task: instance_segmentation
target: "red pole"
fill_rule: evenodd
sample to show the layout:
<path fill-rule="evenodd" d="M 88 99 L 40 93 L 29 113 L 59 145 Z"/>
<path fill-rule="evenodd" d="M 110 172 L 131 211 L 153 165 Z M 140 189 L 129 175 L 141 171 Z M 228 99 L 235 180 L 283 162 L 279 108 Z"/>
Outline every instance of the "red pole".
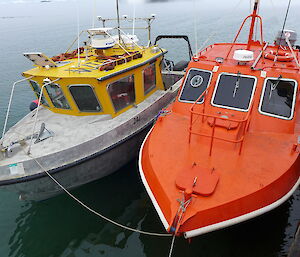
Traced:
<path fill-rule="evenodd" d="M 258 8 L 259 0 L 255 0 L 253 12 L 251 16 L 252 17 L 250 29 L 248 40 L 247 48 L 245 49 L 249 50 L 252 42 L 253 42 L 253 38 L 255 23 L 257 16 L 257 12 Z"/>

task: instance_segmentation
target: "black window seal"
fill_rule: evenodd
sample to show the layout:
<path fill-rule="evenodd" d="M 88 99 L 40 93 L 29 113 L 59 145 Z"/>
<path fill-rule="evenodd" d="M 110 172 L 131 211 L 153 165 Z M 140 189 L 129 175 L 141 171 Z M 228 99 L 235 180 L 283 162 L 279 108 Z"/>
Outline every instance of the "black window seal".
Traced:
<path fill-rule="evenodd" d="M 109 82 L 106 86 L 106 91 L 108 95 L 111 102 L 112 107 L 113 106 L 115 113 L 118 113 L 127 107 L 130 106 L 130 105 L 126 106 L 123 108 L 117 111 L 115 107 L 112 99 L 108 89 L 109 89 L 109 86 L 114 83 L 118 81 L 126 78 L 129 77 L 133 76 L 134 87 L 135 99 L 133 103 L 131 105 L 134 105 L 136 102 L 136 84 L 135 77 L 134 73 L 130 74 L 127 74 L 129 75 L 120 78 L 116 80 Z"/>
<path fill-rule="evenodd" d="M 189 75 L 189 74 L 192 70 L 196 70 L 210 73 L 210 78 L 207 85 L 205 90 L 207 90 L 207 89 L 209 86 L 211 82 L 213 76 L 213 72 L 211 70 L 207 70 L 196 68 L 190 68 L 188 72 L 185 77 L 185 81 L 184 79 L 182 86 L 178 99 L 179 102 L 188 103 L 195 103 L 195 101 L 193 101 L 181 100 L 181 95 L 182 97 L 183 90 L 185 86 L 185 83 Z M 205 96 L 204 96 L 202 101 L 197 102 L 196 104 L 203 104 L 205 100 Z"/>
<path fill-rule="evenodd" d="M 269 113 L 262 111 L 262 107 L 263 99 L 265 92 L 268 80 L 278 80 L 278 77 L 269 77 L 265 78 L 262 91 L 258 109 L 259 113 L 263 115 L 281 119 L 286 120 L 292 120 L 294 116 L 294 113 L 296 101 L 297 96 L 298 82 L 294 79 L 284 78 L 280 78 L 280 81 L 290 81 L 295 83 L 294 91 L 294 95 L 292 105 L 291 113 L 290 117 L 287 117 Z"/>
<path fill-rule="evenodd" d="M 73 101 L 75 104 L 77 108 L 80 113 L 95 113 L 99 114 L 104 113 L 103 107 L 102 106 L 95 91 L 93 86 L 89 84 L 70 84 L 69 86 L 68 84 L 68 89 Z M 77 103 L 74 98 L 70 90 L 71 87 L 75 86 L 73 87 L 80 86 L 89 86 L 92 90 L 101 109 L 101 111 L 81 111 L 78 106 Z"/>
<path fill-rule="evenodd" d="M 257 77 L 249 75 L 242 74 L 236 75 L 238 74 L 234 73 L 223 72 L 219 74 L 214 90 L 211 100 L 211 104 L 212 106 L 221 108 L 226 109 L 239 111 L 244 112 L 248 112 L 251 106 L 254 96 L 257 85 Z M 219 84 L 220 79 L 222 75 L 240 76 L 241 77 L 252 78 L 254 79 L 254 83 L 251 96 L 248 107 L 247 109 L 242 109 L 228 106 L 215 104 L 213 103 Z"/>

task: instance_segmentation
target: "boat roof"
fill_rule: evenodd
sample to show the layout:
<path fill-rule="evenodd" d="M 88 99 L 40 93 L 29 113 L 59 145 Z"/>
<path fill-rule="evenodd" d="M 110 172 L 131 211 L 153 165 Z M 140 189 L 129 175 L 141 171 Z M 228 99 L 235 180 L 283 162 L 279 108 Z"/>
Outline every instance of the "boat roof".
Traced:
<path fill-rule="evenodd" d="M 197 63 L 197 66 L 206 65 L 213 67 L 214 66 L 219 66 L 223 68 L 228 68 L 235 74 L 238 70 L 244 74 L 250 75 L 255 73 L 255 71 L 259 71 L 267 73 L 270 71 L 277 73 L 291 73 L 298 74 L 299 69 L 297 65 L 296 61 L 300 62 L 299 49 L 294 49 L 296 59 L 294 59 L 288 62 L 274 62 L 274 60 L 266 59 L 265 56 L 268 53 L 277 51 L 278 46 L 273 46 L 271 45 L 264 48 L 263 52 L 261 44 L 252 45 L 250 50 L 253 52 L 254 59 L 251 61 L 242 63 L 237 61 L 233 57 L 236 50 L 246 49 L 247 44 L 240 44 L 222 43 L 218 43 L 209 46 L 200 52 L 199 55 L 193 58 L 194 63 Z"/>
<path fill-rule="evenodd" d="M 97 33 L 106 34 L 110 31 L 114 30 L 116 28 L 108 27 L 99 27 L 101 28 L 96 28 L 88 29 L 87 31 L 91 33 Z"/>
<path fill-rule="evenodd" d="M 152 51 L 153 47 L 134 47 L 129 50 L 129 55 L 124 52 L 125 51 L 117 47 L 105 50 L 105 56 L 99 56 L 94 52 L 86 58 L 83 52 L 80 56 L 80 63 L 77 56 L 73 58 L 61 61 L 56 61 L 55 63 L 57 67 L 48 67 L 38 66 L 23 73 L 26 76 L 35 76 L 61 78 L 95 78 L 101 81 L 129 70 L 137 68 L 157 59 L 160 56 L 166 53 L 166 50 L 155 52 Z M 113 62 L 118 63 L 113 69 L 109 70 L 101 69 L 101 68 Z M 139 58 L 132 57 L 138 54 Z"/>

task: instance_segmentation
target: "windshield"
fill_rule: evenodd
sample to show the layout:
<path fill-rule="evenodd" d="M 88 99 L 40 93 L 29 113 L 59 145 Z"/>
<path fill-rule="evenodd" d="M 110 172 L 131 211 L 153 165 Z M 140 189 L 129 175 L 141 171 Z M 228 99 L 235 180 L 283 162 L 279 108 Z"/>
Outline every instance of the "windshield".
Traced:
<path fill-rule="evenodd" d="M 293 112 L 295 103 L 296 93 L 296 83 L 295 81 L 283 79 L 281 77 L 269 79 L 266 80 L 262 95 L 260 106 L 260 112 L 267 115 L 285 119 L 291 119 L 293 116 Z"/>
<path fill-rule="evenodd" d="M 253 96 L 256 82 L 256 79 L 257 78 L 243 75 L 241 73 L 233 74 L 228 74 L 224 73 L 219 76 L 217 85 L 215 89 L 214 94 L 212 100 L 212 105 L 215 106 L 231 109 L 243 111 L 248 111 L 250 106 L 251 100 Z"/>
<path fill-rule="evenodd" d="M 210 83 L 212 72 L 203 70 L 195 69 L 190 69 L 183 86 L 179 99 L 179 101 L 185 102 L 189 102 L 194 103 L 206 89 Z M 199 102 L 199 103 L 203 103 L 204 99 L 204 97 L 202 97 Z"/>

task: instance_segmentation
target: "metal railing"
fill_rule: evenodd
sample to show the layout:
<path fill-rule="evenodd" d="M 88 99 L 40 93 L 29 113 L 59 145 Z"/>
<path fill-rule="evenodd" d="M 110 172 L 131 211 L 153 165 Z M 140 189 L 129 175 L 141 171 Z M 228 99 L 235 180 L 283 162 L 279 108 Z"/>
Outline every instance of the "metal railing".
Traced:
<path fill-rule="evenodd" d="M 15 82 L 14 83 L 12 87 L 12 88 L 9 101 L 7 110 L 3 129 L 2 133 L 1 144 L 2 145 L 3 143 L 3 138 L 6 131 L 9 115 L 11 107 L 11 105 L 13 97 L 15 86 L 20 83 L 25 81 L 29 80 L 35 76 L 30 76 L 30 77 L 19 80 Z"/>
<path fill-rule="evenodd" d="M 59 80 L 61 79 L 59 78 L 56 79 L 51 81 L 44 84 L 43 85 L 41 88 L 41 89 L 38 101 L 38 107 L 36 108 L 35 119 L 33 127 L 32 134 L 30 139 L 30 143 L 28 149 L 27 154 L 30 154 L 32 144 L 34 135 L 34 133 L 36 126 L 38 115 L 39 109 L 41 108 L 39 108 L 43 94 L 44 87 L 58 81 Z"/>
<path fill-rule="evenodd" d="M 199 97 L 193 104 L 190 109 L 190 113 L 189 136 L 189 143 L 191 142 L 191 138 L 192 134 L 200 136 L 209 137 L 211 138 L 209 153 L 210 157 L 211 156 L 214 143 L 215 139 L 237 144 L 240 143 L 239 154 L 241 154 L 242 149 L 244 141 L 245 135 L 249 128 L 251 115 L 253 107 L 253 103 L 251 103 L 249 110 L 245 118 L 241 119 L 234 119 L 215 115 L 211 114 L 205 113 L 205 97 L 208 93 L 211 87 L 212 83 Z M 231 122 L 238 124 L 237 127 L 238 132 L 235 140 L 231 139 L 228 139 L 224 137 L 219 137 L 215 136 L 215 132 L 216 124 L 217 120 L 221 120 Z M 209 118 L 213 119 L 212 125 L 212 132 L 210 135 L 198 132 L 193 131 L 193 128 L 197 121 L 199 117 L 202 117 L 201 122 L 204 122 L 205 118 Z M 195 107 L 202 97 L 204 101 L 202 105 L 202 112 L 194 111 Z M 197 116 L 197 119 L 194 119 L 194 116 Z"/>

